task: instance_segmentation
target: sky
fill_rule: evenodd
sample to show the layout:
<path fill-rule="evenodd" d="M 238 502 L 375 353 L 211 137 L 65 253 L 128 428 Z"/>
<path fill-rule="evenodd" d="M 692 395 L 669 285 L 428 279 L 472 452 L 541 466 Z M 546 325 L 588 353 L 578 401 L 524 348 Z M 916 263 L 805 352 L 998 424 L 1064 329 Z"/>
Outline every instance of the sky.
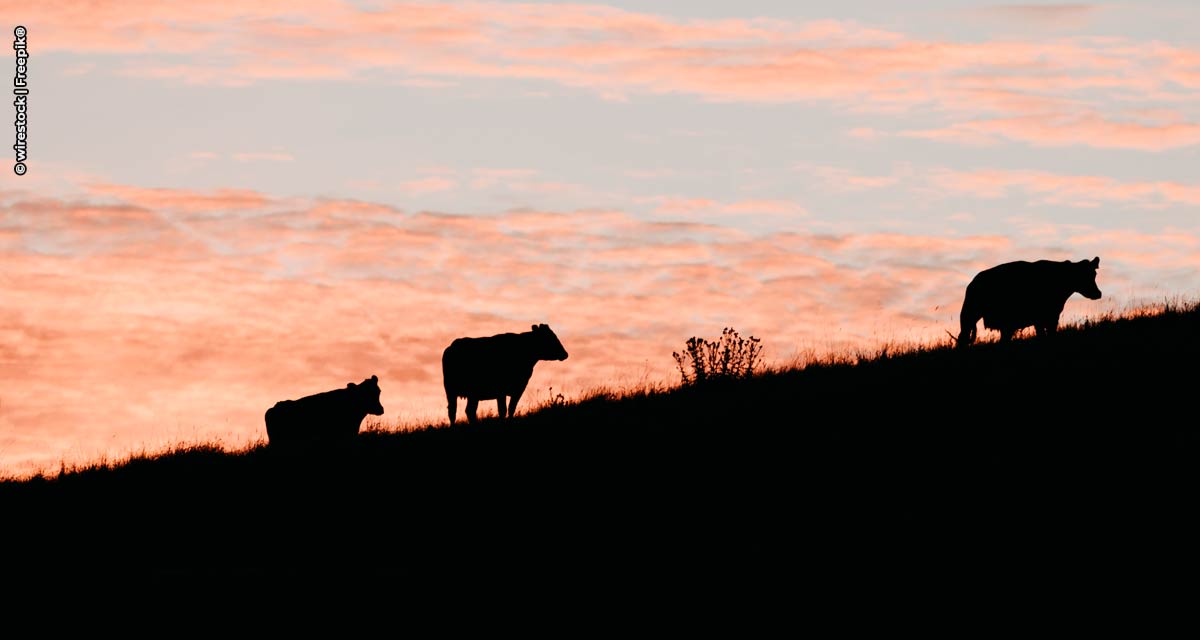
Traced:
<path fill-rule="evenodd" d="M 0 473 L 21 475 L 197 442 L 239 447 L 265 440 L 263 414 L 272 404 L 379 376 L 385 413 L 374 426 L 395 429 L 446 423 L 439 354 L 454 338 L 523 331 L 548 323 L 571 354 L 567 361 L 538 363 L 518 412 L 555 397 L 679 383 L 672 355 L 692 336 L 717 339 L 725 326 L 761 339 L 767 364 L 782 365 L 898 344 L 937 344 L 955 333 L 965 285 L 982 269 L 1011 260 L 1099 260 L 1100 301 L 1071 297 L 1064 322 L 1197 295 L 1200 248 L 1200 6 L 1190 0 L 1075 4 L 967 2 L 633 0 L 601 3 L 266 1 L 165 2 L 101 0 L 33 3 L 0 0 L 6 35 L 27 28 L 27 170 L 17 176 L 15 150 L 0 171 Z"/>

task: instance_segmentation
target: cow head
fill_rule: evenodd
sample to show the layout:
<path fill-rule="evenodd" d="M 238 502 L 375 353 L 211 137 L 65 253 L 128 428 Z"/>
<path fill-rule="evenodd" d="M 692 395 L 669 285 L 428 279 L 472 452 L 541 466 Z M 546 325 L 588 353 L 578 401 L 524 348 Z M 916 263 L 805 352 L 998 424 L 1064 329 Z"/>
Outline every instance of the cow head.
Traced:
<path fill-rule="evenodd" d="M 1099 262 L 1099 257 L 1089 260 L 1084 260 L 1074 263 L 1074 290 L 1089 299 L 1094 300 L 1100 299 L 1102 295 L 1096 283 L 1096 279 Z"/>
<path fill-rule="evenodd" d="M 372 377 L 357 385 L 352 382 L 347 384 L 347 389 L 351 391 L 361 407 L 370 415 L 384 415 L 384 409 L 381 404 L 380 399 L 381 390 L 378 384 L 378 379 L 375 374 Z"/>
<path fill-rule="evenodd" d="M 561 361 L 567 359 L 568 355 L 562 344 L 554 332 L 545 324 L 532 325 L 532 332 L 535 337 L 536 351 L 536 355 L 539 360 L 554 360 Z"/>

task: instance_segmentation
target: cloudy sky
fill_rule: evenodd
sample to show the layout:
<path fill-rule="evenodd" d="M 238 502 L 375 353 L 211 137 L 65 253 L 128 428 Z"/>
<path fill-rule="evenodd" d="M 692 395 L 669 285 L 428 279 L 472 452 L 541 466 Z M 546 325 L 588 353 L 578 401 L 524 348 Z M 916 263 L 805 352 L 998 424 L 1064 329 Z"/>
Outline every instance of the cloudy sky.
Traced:
<path fill-rule="evenodd" d="M 264 437 L 263 412 L 274 403 L 380 376 L 385 427 L 444 423 L 439 358 L 451 339 L 552 326 L 570 353 L 568 361 L 540 363 L 520 408 L 529 410 L 555 394 L 678 382 L 671 353 L 692 336 L 715 338 L 727 326 L 762 339 L 770 363 L 897 342 L 936 342 L 955 332 L 964 286 L 981 269 L 1014 259 L 1100 259 L 1101 301 L 1071 300 L 1067 319 L 1193 296 L 1199 286 L 1200 8 L 1192 1 L 1006 5 L 984 2 L 622 0 L 593 4 L 550 2 L 162 2 L 102 0 L 34 3 L 0 0 L 7 38 L 18 24 L 29 29 L 28 173 L 0 172 L 0 473 L 23 473 L 186 442 L 250 443 Z"/>

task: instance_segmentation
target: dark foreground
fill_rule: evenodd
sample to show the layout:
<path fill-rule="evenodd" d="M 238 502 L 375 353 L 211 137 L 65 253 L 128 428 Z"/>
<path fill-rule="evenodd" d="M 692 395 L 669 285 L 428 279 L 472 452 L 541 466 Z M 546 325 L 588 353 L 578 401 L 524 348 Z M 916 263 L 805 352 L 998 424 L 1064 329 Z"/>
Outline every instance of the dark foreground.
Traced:
<path fill-rule="evenodd" d="M 781 580 L 788 594 L 814 587 L 826 591 L 920 577 L 951 585 L 1026 575 L 1031 589 L 1055 575 L 1098 579 L 1153 562 L 1180 562 L 1198 532 L 1200 431 L 1192 414 L 1196 384 L 1189 368 L 1200 353 L 1200 314 L 1187 310 L 1152 318 L 1103 322 L 1045 340 L 877 357 L 857 366 L 822 366 L 750 380 L 619 399 L 599 398 L 498 423 L 397 434 L 362 434 L 352 446 L 285 455 L 263 448 L 240 454 L 198 448 L 114 468 L 0 485 L 8 575 L 379 576 L 471 584 L 519 579 L 545 585 L 618 584 L 692 589 L 757 590 Z"/>

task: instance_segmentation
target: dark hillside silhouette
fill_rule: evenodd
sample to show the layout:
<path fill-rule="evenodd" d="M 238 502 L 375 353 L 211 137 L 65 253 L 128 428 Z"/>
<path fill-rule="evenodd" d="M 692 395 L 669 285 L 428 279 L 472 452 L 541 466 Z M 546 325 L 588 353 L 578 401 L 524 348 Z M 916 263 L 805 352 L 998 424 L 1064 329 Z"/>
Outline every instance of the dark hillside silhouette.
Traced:
<path fill-rule="evenodd" d="M 363 420 L 368 415 L 381 415 L 385 412 L 380 402 L 381 389 L 378 384 L 378 377 L 374 375 L 357 385 L 351 381 L 345 388 L 320 393 L 293 400 L 285 400 L 278 402 L 265 413 L 266 432 L 269 444 L 276 447 L 289 446 L 299 446 L 348 441 L 358 434 Z"/>
<path fill-rule="evenodd" d="M 978 273 L 968 285 L 960 315 L 961 329 L 957 340 L 959 347 L 967 347 L 975 341 L 978 320 L 982 319 L 986 328 L 1000 331 L 1000 342 L 1007 342 L 1021 329 L 1032 326 L 1038 336 L 1050 335 L 1056 331 L 1067 299 L 1076 292 L 1091 300 L 1100 299 L 1102 294 L 1095 282 L 1099 261 L 1097 257 L 1092 260 L 1070 261 L 1015 261 L 993 267 Z"/>
<path fill-rule="evenodd" d="M 536 362 L 543 360 L 565 360 L 569 356 L 562 344 L 547 324 L 536 324 L 529 332 L 500 334 L 488 337 L 467 337 L 455 339 L 443 352 L 442 365 L 449 421 L 452 426 L 456 420 L 457 398 L 467 398 L 466 415 L 471 424 L 477 423 L 477 404 L 483 400 L 496 400 L 499 418 L 512 417 L 532 375 Z"/>
<path fill-rule="evenodd" d="M 982 585 L 1015 584 L 1020 599 L 1039 592 L 1057 607 L 1065 581 L 1096 578 L 1108 585 L 1128 564 L 1177 568 L 1200 530 L 1195 500 L 1200 491 L 1200 428 L 1190 419 L 1194 382 L 1178 365 L 1200 359 L 1200 310 L 1192 306 L 1153 315 L 1105 318 L 1062 327 L 1055 339 L 978 345 L 965 351 L 945 346 L 846 354 L 791 369 L 695 385 L 602 393 L 525 413 L 484 430 L 434 426 L 398 433 L 363 431 L 348 446 L 297 452 L 260 446 L 233 453 L 201 446 L 40 478 L 0 482 L 5 574 L 15 585 L 34 572 L 66 583 L 148 573 L 232 577 L 379 575 L 413 587 L 521 580 L 575 596 L 597 589 L 747 598 L 780 611 L 794 611 L 796 593 L 834 594 L 855 601 L 862 589 L 882 589 L 888 597 L 936 596 L 921 584 L 932 581 L 978 602 Z"/>

